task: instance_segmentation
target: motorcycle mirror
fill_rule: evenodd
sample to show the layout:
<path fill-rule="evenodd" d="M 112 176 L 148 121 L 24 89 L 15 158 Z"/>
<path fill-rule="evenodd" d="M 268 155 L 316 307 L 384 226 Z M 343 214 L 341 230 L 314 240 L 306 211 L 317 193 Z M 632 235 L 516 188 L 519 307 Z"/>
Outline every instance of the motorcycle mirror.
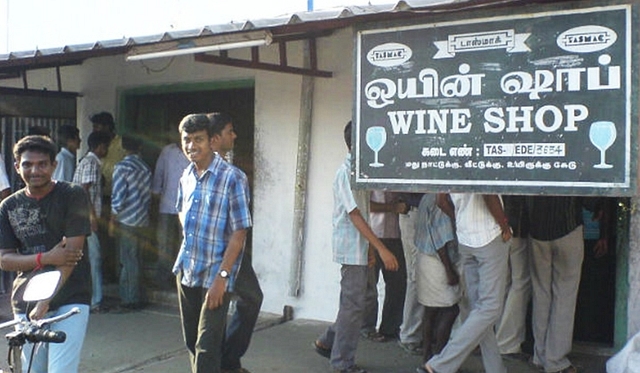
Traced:
<path fill-rule="evenodd" d="M 44 300 L 50 298 L 54 293 L 59 283 L 61 275 L 60 271 L 55 270 L 53 271 L 43 272 L 32 277 L 27 284 L 24 292 L 23 299 L 24 301 L 28 302 Z"/>

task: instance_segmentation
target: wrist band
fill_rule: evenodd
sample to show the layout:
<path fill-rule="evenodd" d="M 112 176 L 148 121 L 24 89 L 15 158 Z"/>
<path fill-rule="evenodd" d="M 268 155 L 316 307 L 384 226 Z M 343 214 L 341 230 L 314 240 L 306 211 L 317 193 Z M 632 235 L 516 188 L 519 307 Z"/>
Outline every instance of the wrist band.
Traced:
<path fill-rule="evenodd" d="M 39 270 L 43 268 L 43 266 L 41 262 L 42 255 L 43 255 L 42 253 L 38 253 L 36 256 L 36 268 L 35 266 L 34 270 Z"/>

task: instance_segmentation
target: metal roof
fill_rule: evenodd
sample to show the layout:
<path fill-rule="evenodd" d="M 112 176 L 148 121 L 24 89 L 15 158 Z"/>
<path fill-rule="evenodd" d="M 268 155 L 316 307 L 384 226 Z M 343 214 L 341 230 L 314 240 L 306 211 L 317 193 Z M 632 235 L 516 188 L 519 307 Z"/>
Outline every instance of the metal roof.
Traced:
<path fill-rule="evenodd" d="M 437 12 L 496 5 L 515 2 L 511 0 L 401 0 L 394 4 L 339 7 L 321 10 L 298 12 L 281 16 L 206 26 L 199 29 L 166 32 L 161 34 L 100 41 L 92 43 L 68 45 L 57 48 L 49 48 L 0 54 L 0 73 L 5 75 L 26 70 L 78 64 L 88 58 L 127 53 L 131 48 L 166 42 L 200 38 L 215 35 L 236 34 L 259 30 L 268 30 L 276 37 L 297 34 L 303 39 L 305 34 L 319 33 L 350 26 L 357 23 L 375 20 L 383 20 L 414 17 Z"/>

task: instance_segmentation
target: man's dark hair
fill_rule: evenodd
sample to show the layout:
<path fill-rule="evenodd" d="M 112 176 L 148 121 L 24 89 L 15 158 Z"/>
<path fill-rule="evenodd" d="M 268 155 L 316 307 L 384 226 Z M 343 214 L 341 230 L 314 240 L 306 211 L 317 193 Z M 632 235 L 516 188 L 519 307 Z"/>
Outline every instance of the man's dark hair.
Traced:
<path fill-rule="evenodd" d="M 90 121 L 94 124 L 98 124 L 106 126 L 110 129 L 109 130 L 113 132 L 115 129 L 115 124 L 114 119 L 111 113 L 107 112 L 100 112 L 95 114 L 94 114 L 89 117 Z"/>
<path fill-rule="evenodd" d="M 19 140 L 14 146 L 13 149 L 14 158 L 18 163 L 21 158 L 21 155 L 25 152 L 30 151 L 44 154 L 49 156 L 51 162 L 54 162 L 58 149 L 54 142 L 48 136 L 38 135 L 28 135 Z"/>
<path fill-rule="evenodd" d="M 105 132 L 99 131 L 93 131 L 89 136 L 87 141 L 89 149 L 90 150 L 95 150 L 99 145 L 104 144 L 109 145 L 111 141 L 111 135 Z"/>
<path fill-rule="evenodd" d="M 68 140 L 72 140 L 79 139 L 79 129 L 72 125 L 63 125 L 58 128 L 57 132 L 58 136 L 58 141 L 60 146 L 66 146 Z"/>
<path fill-rule="evenodd" d="M 189 134 L 203 130 L 205 130 L 210 138 L 213 134 L 212 129 L 210 125 L 210 121 L 207 114 L 189 114 L 182 119 L 180 123 L 178 128 L 179 132 L 185 132 Z"/>
<path fill-rule="evenodd" d="M 32 126 L 28 128 L 28 135 L 35 135 L 50 136 L 50 129 L 46 127 L 42 126 Z"/>
<path fill-rule="evenodd" d="M 349 150 L 351 150 L 352 140 L 352 121 L 349 121 L 346 125 L 344 129 L 344 139 L 347 146 Z"/>
<path fill-rule="evenodd" d="M 212 128 L 212 135 L 220 135 L 224 129 L 226 125 L 232 122 L 231 116 L 225 113 L 214 112 L 216 113 L 211 113 L 207 114 L 208 119 L 209 117 L 210 124 Z"/>
<path fill-rule="evenodd" d="M 124 150 L 137 152 L 138 151 L 139 151 L 142 146 L 143 142 L 141 141 L 143 140 L 138 137 L 130 134 L 126 134 L 122 136 L 122 146 Z"/>

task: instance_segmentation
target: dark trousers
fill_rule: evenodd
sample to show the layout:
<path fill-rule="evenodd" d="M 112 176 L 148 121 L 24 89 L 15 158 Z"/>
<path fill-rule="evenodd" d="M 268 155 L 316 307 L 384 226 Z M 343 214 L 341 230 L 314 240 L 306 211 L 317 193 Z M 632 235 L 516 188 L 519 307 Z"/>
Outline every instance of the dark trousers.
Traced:
<path fill-rule="evenodd" d="M 238 298 L 236 302 L 236 308 L 226 331 L 226 338 L 223 347 L 222 364 L 222 368 L 228 370 L 237 369 L 241 367 L 240 359 L 248 349 L 255 326 L 259 315 L 260 309 L 263 299 L 263 294 L 256 276 L 251 264 L 251 257 L 245 252 L 236 280 L 234 288 L 234 293 Z"/>
<path fill-rule="evenodd" d="M 376 251 L 376 262 L 375 267 L 370 269 L 367 286 L 365 315 L 362 329 L 365 331 L 375 331 L 378 315 L 378 299 L 377 284 L 381 270 L 385 284 L 385 296 L 383 305 L 381 322 L 379 329 L 379 333 L 387 336 L 398 336 L 403 317 L 403 310 L 406 292 L 407 278 L 406 266 L 402 242 L 400 239 L 380 239 L 394 255 L 399 263 L 399 267 L 397 271 L 387 271 L 379 256 Z"/>
<path fill-rule="evenodd" d="M 177 275 L 177 287 L 184 340 L 189 353 L 192 373 L 221 373 L 222 349 L 226 324 L 226 317 L 229 305 L 230 295 L 226 292 L 224 301 L 222 305 L 213 310 L 207 309 L 205 299 L 208 289 L 200 287 L 187 287 L 181 284 L 182 274 Z"/>

